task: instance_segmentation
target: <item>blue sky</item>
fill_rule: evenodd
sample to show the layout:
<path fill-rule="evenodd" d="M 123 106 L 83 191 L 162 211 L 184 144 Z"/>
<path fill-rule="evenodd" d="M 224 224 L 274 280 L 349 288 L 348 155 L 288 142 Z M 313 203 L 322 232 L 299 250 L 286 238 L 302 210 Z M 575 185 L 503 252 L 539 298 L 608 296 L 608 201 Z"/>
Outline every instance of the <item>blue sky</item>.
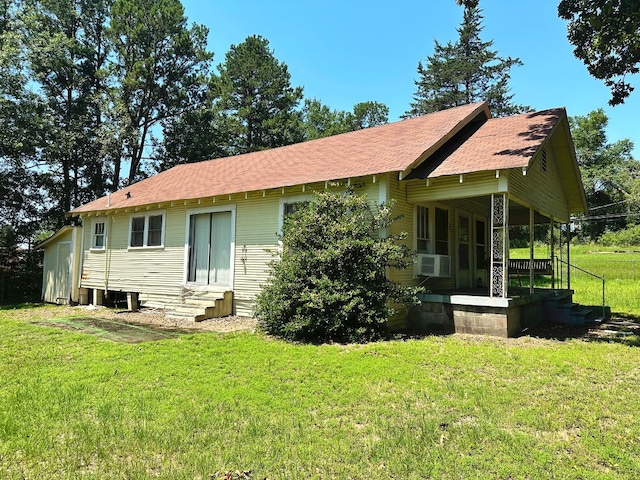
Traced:
<path fill-rule="evenodd" d="M 305 98 L 316 98 L 333 109 L 351 110 L 354 104 L 370 100 L 385 103 L 390 109 L 389 121 L 396 121 L 408 109 L 414 93 L 417 63 L 433 53 L 434 38 L 443 43 L 457 38 L 456 28 L 461 24 L 463 9 L 452 0 L 370 0 L 365 2 L 345 0 L 325 0 L 314 2 L 286 0 L 183 0 L 188 21 L 203 24 L 210 28 L 208 48 L 214 52 L 214 65 L 221 64 L 230 45 L 242 43 L 248 35 L 259 34 L 268 40 L 276 58 L 288 65 L 293 86 L 303 86 Z M 519 57 L 525 65 L 512 69 L 511 87 L 515 103 L 528 105 L 537 110 L 565 106 L 569 115 L 585 115 L 596 108 L 604 108 L 609 118 L 608 138 L 610 142 L 629 137 L 636 145 L 634 156 L 640 159 L 640 128 L 638 120 L 640 109 L 640 76 L 636 75 L 631 82 L 637 89 L 622 106 L 608 107 L 609 91 L 602 82 L 591 77 L 583 64 L 574 57 L 566 35 L 566 22 L 557 17 L 557 0 L 480 0 L 484 18 L 483 41 L 494 39 L 494 48 L 502 56 Z"/>

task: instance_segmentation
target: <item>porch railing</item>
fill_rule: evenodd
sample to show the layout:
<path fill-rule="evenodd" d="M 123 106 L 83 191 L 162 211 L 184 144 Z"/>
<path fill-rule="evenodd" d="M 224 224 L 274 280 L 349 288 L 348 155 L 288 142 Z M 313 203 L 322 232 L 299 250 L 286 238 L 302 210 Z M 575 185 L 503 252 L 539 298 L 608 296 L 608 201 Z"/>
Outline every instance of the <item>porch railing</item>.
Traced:
<path fill-rule="evenodd" d="M 590 276 L 601 280 L 602 286 L 602 315 L 603 319 L 606 318 L 605 292 L 605 277 L 597 275 L 573 264 L 568 263 L 568 262 L 557 257 L 555 257 L 558 265 L 557 271 L 563 272 L 559 267 L 560 263 L 566 265 L 570 268 L 580 271 Z M 567 285 L 567 288 L 570 288 L 570 285 Z M 560 280 L 562 282 L 562 276 Z"/>

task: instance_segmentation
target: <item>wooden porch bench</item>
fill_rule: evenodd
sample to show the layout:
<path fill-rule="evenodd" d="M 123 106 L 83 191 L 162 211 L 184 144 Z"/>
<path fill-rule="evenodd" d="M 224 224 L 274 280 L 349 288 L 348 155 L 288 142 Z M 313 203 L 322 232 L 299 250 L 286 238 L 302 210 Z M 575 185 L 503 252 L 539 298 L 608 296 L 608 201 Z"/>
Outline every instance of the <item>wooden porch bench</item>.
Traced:
<path fill-rule="evenodd" d="M 522 287 L 522 280 L 521 275 L 526 275 L 528 278 L 530 271 L 530 259 L 509 259 L 508 272 L 509 277 L 514 275 L 518 277 L 519 286 Z M 553 275 L 553 261 L 549 258 L 542 259 L 533 259 L 533 271 L 534 277 L 538 275 Z"/>

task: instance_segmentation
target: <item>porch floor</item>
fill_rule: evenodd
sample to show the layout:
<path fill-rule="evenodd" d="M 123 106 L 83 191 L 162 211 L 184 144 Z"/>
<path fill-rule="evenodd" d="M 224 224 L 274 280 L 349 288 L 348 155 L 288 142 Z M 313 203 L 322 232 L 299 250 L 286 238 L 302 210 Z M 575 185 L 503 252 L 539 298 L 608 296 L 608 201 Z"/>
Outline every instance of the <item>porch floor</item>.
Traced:
<path fill-rule="evenodd" d="M 500 307 L 506 307 L 538 302 L 550 297 L 565 297 L 573 294 L 573 290 L 559 289 L 535 288 L 533 294 L 530 292 L 528 287 L 515 287 L 509 286 L 507 297 L 491 297 L 488 292 L 487 288 L 467 288 L 431 291 L 417 295 L 422 302 L 433 302 L 475 306 Z"/>

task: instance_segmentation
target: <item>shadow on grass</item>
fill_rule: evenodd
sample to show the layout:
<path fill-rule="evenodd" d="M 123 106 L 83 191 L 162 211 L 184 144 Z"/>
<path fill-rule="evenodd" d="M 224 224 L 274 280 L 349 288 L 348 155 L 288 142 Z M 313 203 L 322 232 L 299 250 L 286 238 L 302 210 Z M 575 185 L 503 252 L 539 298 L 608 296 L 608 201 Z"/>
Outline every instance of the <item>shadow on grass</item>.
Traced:
<path fill-rule="evenodd" d="M 532 327 L 522 334 L 526 336 L 563 341 L 578 339 L 593 342 L 617 343 L 629 346 L 640 347 L 640 316 L 636 315 L 619 313 L 614 312 L 609 320 L 597 326 L 564 325 L 554 324 L 549 324 Z"/>
<path fill-rule="evenodd" d="M 547 323 L 531 327 L 522 332 L 521 337 L 527 337 L 560 341 L 566 341 L 578 339 L 590 342 L 596 342 L 617 343 L 629 346 L 640 347 L 640 315 L 623 314 L 614 312 L 608 321 L 597 326 L 564 325 Z M 400 340 L 425 338 L 432 336 L 448 336 L 455 333 L 452 326 L 440 326 L 432 325 L 427 330 L 415 331 L 396 332 L 391 335 L 392 339 Z"/>

